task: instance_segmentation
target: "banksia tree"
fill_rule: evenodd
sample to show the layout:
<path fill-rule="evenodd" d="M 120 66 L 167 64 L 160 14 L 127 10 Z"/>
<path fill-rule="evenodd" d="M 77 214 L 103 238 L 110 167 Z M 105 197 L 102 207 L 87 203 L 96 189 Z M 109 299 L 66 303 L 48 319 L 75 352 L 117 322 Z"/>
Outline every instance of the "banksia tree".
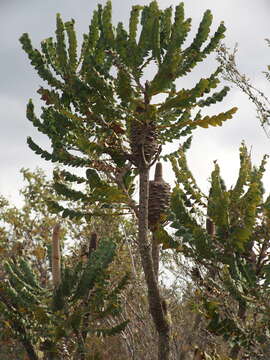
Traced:
<path fill-rule="evenodd" d="M 205 12 L 194 40 L 187 46 L 183 45 L 191 27 L 191 20 L 184 17 L 184 4 L 180 3 L 175 10 L 174 19 L 171 7 L 161 10 L 155 0 L 146 6 L 133 6 L 130 16 L 129 27 L 127 31 L 121 22 L 115 28 L 111 19 L 111 4 L 110 0 L 103 8 L 100 4 L 93 15 L 88 34 L 84 35 L 82 46 L 79 55 L 73 20 L 65 23 L 57 14 L 56 40 L 49 38 L 41 42 L 41 50 L 34 49 L 27 34 L 23 34 L 20 41 L 32 64 L 42 79 L 47 83 L 47 87 L 41 87 L 38 92 L 45 103 L 40 120 L 36 117 L 32 100 L 27 107 L 27 116 L 34 126 L 51 140 L 52 153 L 42 149 L 29 137 L 28 143 L 32 150 L 47 160 L 70 166 L 86 168 L 86 177 L 79 177 L 64 170 L 56 180 L 55 189 L 68 199 L 99 204 L 100 212 L 91 213 L 84 211 L 73 211 L 59 204 L 51 203 L 51 210 L 58 212 L 64 216 L 89 218 L 103 214 L 102 209 L 109 206 L 114 210 L 116 215 L 126 213 L 127 208 L 133 210 L 138 218 L 138 242 L 148 290 L 149 306 L 159 337 L 159 359 L 166 360 L 169 356 L 169 339 L 170 327 L 163 309 L 162 299 L 154 271 L 148 236 L 149 169 L 155 163 L 161 152 L 163 145 L 188 134 L 198 127 L 219 126 L 233 115 L 235 107 L 212 117 L 202 114 L 204 108 L 223 100 L 229 90 L 227 86 L 213 93 L 219 83 L 220 68 L 216 69 L 209 77 L 200 79 L 192 89 L 176 89 L 175 80 L 186 75 L 215 49 L 224 35 L 226 28 L 221 22 L 213 36 L 209 37 L 212 15 L 209 9 Z M 140 179 L 139 207 L 132 198 L 134 189 L 133 180 L 137 174 Z M 151 80 L 145 81 L 144 74 L 151 63 L 156 65 L 157 69 Z M 89 184 L 89 192 L 85 194 L 69 185 L 84 183 Z M 155 97 L 160 94 L 166 97 L 161 103 L 155 103 Z"/>
<path fill-rule="evenodd" d="M 128 275 L 124 275 L 117 284 L 113 282 L 108 269 L 114 258 L 116 246 L 110 239 L 101 240 L 97 249 L 92 248 L 87 262 L 81 262 L 80 259 L 68 266 L 62 258 L 62 264 L 61 279 L 59 273 L 60 257 L 52 261 L 52 284 L 48 284 L 46 288 L 42 287 L 29 261 L 22 257 L 11 260 L 5 261 L 5 281 L 2 281 L 0 288 L 0 308 L 6 324 L 9 328 L 12 335 L 23 345 L 30 360 L 49 359 L 86 359 L 89 352 L 87 348 L 87 342 L 89 335 L 108 336 L 117 334 L 123 330 L 128 322 L 122 321 L 111 327 L 101 325 L 103 321 L 109 317 L 117 317 L 120 313 L 121 309 L 119 296 L 122 289 L 127 285 Z M 59 244 L 59 224 L 54 229 L 53 242 Z M 57 255 L 61 254 L 57 251 Z"/>
<path fill-rule="evenodd" d="M 198 187 L 195 180 L 187 166 L 184 150 L 180 149 L 178 159 L 172 158 L 172 163 L 177 179 L 177 186 L 173 189 L 172 202 L 172 227 L 176 230 L 175 234 L 180 250 L 198 266 L 201 270 L 197 275 L 197 284 L 199 288 L 197 295 L 198 302 L 201 306 L 201 312 L 208 319 L 207 330 L 218 336 L 223 336 L 231 349 L 230 355 L 232 359 L 241 359 L 245 356 L 254 359 L 268 359 L 270 352 L 269 346 L 270 336 L 269 297 L 270 291 L 269 234 L 270 214 L 269 209 L 270 197 L 264 198 L 264 191 L 262 180 L 266 163 L 266 156 L 262 161 L 259 167 L 252 166 L 251 159 L 245 144 L 240 146 L 240 170 L 235 186 L 227 190 L 220 174 L 219 166 L 216 162 L 211 177 L 211 185 L 209 196 L 204 195 Z"/>

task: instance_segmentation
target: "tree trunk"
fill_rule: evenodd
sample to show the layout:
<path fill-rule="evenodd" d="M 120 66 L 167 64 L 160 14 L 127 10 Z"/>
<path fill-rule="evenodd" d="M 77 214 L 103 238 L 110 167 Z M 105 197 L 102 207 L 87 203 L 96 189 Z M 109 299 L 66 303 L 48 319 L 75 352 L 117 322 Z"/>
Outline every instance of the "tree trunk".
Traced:
<path fill-rule="evenodd" d="M 153 231 L 152 240 L 152 258 L 153 262 L 154 270 L 156 276 L 156 280 L 158 281 L 159 267 L 159 263 L 160 255 L 159 257 L 160 249 L 160 245 L 159 245 L 154 232 Z"/>
<path fill-rule="evenodd" d="M 167 320 L 166 314 L 166 310 L 162 303 L 162 300 L 158 286 L 157 280 L 155 275 L 151 251 L 151 246 L 147 236 L 148 230 L 148 209 L 149 187 L 149 170 L 146 166 L 140 169 L 139 217 L 139 229 L 138 236 L 139 248 L 142 265 L 144 271 L 148 292 L 149 309 L 155 325 L 158 335 L 158 360 L 168 360 L 170 355 L 170 326 Z"/>

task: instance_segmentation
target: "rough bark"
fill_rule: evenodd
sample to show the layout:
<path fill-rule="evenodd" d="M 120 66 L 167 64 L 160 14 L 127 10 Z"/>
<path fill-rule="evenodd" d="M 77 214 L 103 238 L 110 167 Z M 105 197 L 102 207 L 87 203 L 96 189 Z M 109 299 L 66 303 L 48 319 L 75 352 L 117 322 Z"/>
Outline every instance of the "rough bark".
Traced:
<path fill-rule="evenodd" d="M 59 286 L 61 279 L 61 269 L 60 240 L 60 224 L 56 224 L 53 229 L 52 244 L 52 272 L 53 284 L 55 288 Z"/>
<path fill-rule="evenodd" d="M 162 305 L 162 300 L 154 270 L 151 251 L 151 246 L 147 236 L 148 230 L 148 209 L 149 187 L 149 169 L 146 167 L 140 169 L 140 184 L 139 217 L 139 230 L 138 235 L 139 249 L 147 286 L 148 292 L 149 309 L 152 317 L 159 337 L 158 342 L 158 360 L 168 360 L 170 356 L 170 326 L 167 320 L 166 311 Z"/>
<path fill-rule="evenodd" d="M 158 282 L 159 267 L 160 251 L 160 245 L 158 243 L 157 239 L 155 238 L 155 234 L 153 231 L 152 246 L 152 257 L 154 269 L 155 275 Z"/>

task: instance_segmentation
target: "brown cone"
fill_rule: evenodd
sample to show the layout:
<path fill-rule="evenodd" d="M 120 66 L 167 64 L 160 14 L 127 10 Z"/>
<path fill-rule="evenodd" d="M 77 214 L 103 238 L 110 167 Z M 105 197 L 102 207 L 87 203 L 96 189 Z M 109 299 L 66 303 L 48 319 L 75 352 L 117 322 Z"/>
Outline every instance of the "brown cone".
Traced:
<path fill-rule="evenodd" d="M 150 181 L 149 190 L 149 207 L 148 211 L 149 211 L 148 215 L 149 227 L 153 231 L 157 225 L 163 221 L 163 215 L 165 215 L 169 207 L 170 199 L 170 188 L 169 184 L 164 181 L 162 177 L 162 165 L 159 161 L 156 165 L 155 173 L 155 177 L 153 181 Z"/>
<path fill-rule="evenodd" d="M 133 121 L 131 125 L 131 132 L 130 141 L 132 155 L 134 164 L 139 167 L 144 163 L 144 159 L 143 159 L 141 150 L 143 145 L 145 160 L 148 162 L 150 162 L 155 154 L 157 153 L 158 149 L 156 129 L 154 124 L 144 124 L 137 121 Z"/>

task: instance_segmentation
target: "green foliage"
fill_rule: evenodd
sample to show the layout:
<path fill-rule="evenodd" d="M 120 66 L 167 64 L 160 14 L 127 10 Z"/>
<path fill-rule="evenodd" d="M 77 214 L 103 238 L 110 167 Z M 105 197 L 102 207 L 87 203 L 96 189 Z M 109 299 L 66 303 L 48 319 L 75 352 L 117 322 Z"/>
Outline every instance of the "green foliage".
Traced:
<path fill-rule="evenodd" d="M 85 267 L 84 271 L 81 276 L 77 284 L 76 290 L 74 294 L 75 299 L 84 297 L 88 291 L 93 288 L 97 281 L 99 282 L 99 286 L 105 285 L 106 283 L 104 276 L 106 275 L 104 271 L 108 266 L 111 262 L 115 253 L 115 245 L 110 241 L 106 241 L 108 242 L 101 243 L 98 249 L 90 255 L 88 262 Z"/>
<path fill-rule="evenodd" d="M 56 39 L 49 38 L 43 41 L 40 50 L 34 49 L 27 34 L 21 36 L 20 41 L 32 64 L 42 79 L 48 82 L 49 88 L 41 87 L 38 91 L 45 102 L 40 119 L 35 116 L 33 103 L 29 102 L 27 109 L 27 117 L 38 130 L 49 137 L 53 151 L 50 153 L 40 147 L 29 137 L 28 144 L 32 150 L 46 160 L 70 166 L 87 168 L 88 173 L 94 169 L 102 172 L 105 179 L 115 183 L 117 187 L 100 185 L 103 195 L 91 193 L 93 202 L 98 201 L 109 204 L 114 202 L 118 208 L 121 203 L 126 208 L 127 200 L 123 184 L 126 173 L 122 171 L 121 178 L 117 175 L 122 167 L 133 161 L 133 156 L 130 144 L 130 124 L 135 119 L 147 125 L 151 118 L 154 123 L 158 143 L 163 144 L 187 135 L 198 127 L 219 126 L 233 115 L 236 108 L 211 116 L 205 116 L 200 113 L 202 109 L 223 100 L 229 90 L 228 86 L 210 95 L 209 93 L 218 86 L 220 69 L 216 70 L 208 79 L 202 79 L 191 89 L 175 90 L 175 80 L 188 72 L 216 48 L 225 31 L 225 26 L 221 24 L 206 46 L 202 48 L 209 38 L 212 16 L 209 10 L 205 12 L 194 39 L 189 47 L 184 48 L 183 44 L 191 29 L 191 19 L 185 19 L 183 2 L 175 8 L 174 20 L 171 7 L 164 10 L 159 9 L 156 0 L 145 6 L 133 6 L 130 16 L 128 32 L 121 22 L 114 28 L 111 15 L 112 9 L 110 0 L 104 6 L 100 5 L 93 15 L 88 34 L 84 34 L 82 47 L 79 54 L 73 20 L 64 23 L 58 13 L 56 20 Z M 56 184 L 55 188 L 70 199 L 83 199 L 82 193 L 76 193 L 67 186 Z M 153 62 L 157 64 L 157 70 L 150 82 L 143 83 L 144 70 Z M 152 102 L 153 95 L 169 93 L 164 102 L 159 105 Z M 108 167 L 103 169 L 94 167 L 95 161 L 103 161 Z M 64 176 L 64 181 L 73 182 L 74 176 Z M 85 180 L 91 188 L 91 181 L 86 176 Z M 117 194 L 116 187 L 121 191 Z"/>
<path fill-rule="evenodd" d="M 268 235 L 269 218 L 268 205 L 269 200 L 263 198 L 264 190 L 262 184 L 262 179 L 265 169 L 266 157 L 264 157 L 259 167 L 252 166 L 250 155 L 243 142 L 240 148 L 240 166 L 239 175 L 235 186 L 227 190 L 221 177 L 219 167 L 216 162 L 211 177 L 209 196 L 203 195 L 187 167 L 184 150 L 180 149 L 178 154 L 170 157 L 177 180 L 177 184 L 173 191 L 171 205 L 171 225 L 175 230 L 176 240 L 181 241 L 181 251 L 201 268 L 201 275 L 205 270 L 205 276 L 199 276 L 197 280 L 200 290 L 198 298 L 202 306 L 201 310 L 209 321 L 207 329 L 218 336 L 222 336 L 232 346 L 239 346 L 242 352 L 258 358 L 267 354 L 267 349 L 261 346 L 265 341 L 269 342 L 269 316 L 265 313 L 270 292 L 268 277 L 269 261 L 267 253 L 269 248 Z"/>
<path fill-rule="evenodd" d="M 102 216 L 97 217 L 89 216 L 86 221 L 79 218 L 67 219 L 61 219 L 61 247 L 64 255 L 62 261 L 62 282 L 58 290 L 52 288 L 51 273 L 51 233 L 54 226 L 59 220 L 54 214 L 48 211 L 48 200 L 62 202 L 61 196 L 53 193 L 52 182 L 46 179 L 44 172 L 39 169 L 32 173 L 29 169 L 22 169 L 25 185 L 21 191 L 23 206 L 19 208 L 11 206 L 5 198 L 0 197 L 0 254 L 1 262 L 0 271 L 2 279 L 0 289 L 0 326 L 1 330 L 0 345 L 4 355 L 7 347 L 14 355 L 14 359 L 20 358 L 21 354 L 16 357 L 17 349 L 24 353 L 21 347 L 25 347 L 25 339 L 34 346 L 36 353 L 40 349 L 39 356 L 50 348 L 54 347 L 54 351 L 61 353 L 61 344 L 66 342 L 72 354 L 76 353 L 75 331 L 88 331 L 85 346 L 85 351 L 90 353 L 89 338 L 97 339 L 96 335 L 100 331 L 116 333 L 119 324 L 119 329 L 125 326 L 127 317 L 123 318 L 121 313 L 122 305 L 121 297 L 129 279 L 129 266 L 127 262 L 119 275 L 119 265 L 115 263 L 115 252 L 120 250 L 117 245 L 121 240 L 122 235 L 119 231 L 119 217 L 111 216 L 111 209 L 104 210 Z M 94 227 L 101 235 L 102 239 L 96 251 L 91 254 L 91 266 L 85 257 L 81 262 L 80 245 L 89 243 L 89 235 Z M 91 295 L 80 296 L 75 294 L 79 284 L 83 284 L 82 278 L 85 282 L 84 286 L 92 286 Z M 55 174 L 61 182 L 61 177 L 72 176 L 66 171 L 56 170 Z M 88 204 L 84 207 L 85 213 L 95 212 L 95 206 Z M 69 202 L 69 211 L 78 212 L 74 203 Z M 88 322 L 83 323 L 84 314 L 91 312 L 91 316 Z M 72 177 L 75 183 L 80 182 L 80 177 Z M 117 266 L 117 272 L 111 269 Z M 129 220 L 123 222 L 128 226 Z M 115 241 L 109 240 L 108 235 Z M 108 319 L 112 322 L 109 326 Z M 87 281 L 91 278 L 91 284 Z"/>
<path fill-rule="evenodd" d="M 127 284 L 129 277 L 127 273 L 113 288 L 109 268 L 114 258 L 116 245 L 109 239 L 100 240 L 98 249 L 90 254 L 86 263 L 78 262 L 76 266 L 65 265 L 62 275 L 62 280 L 58 288 L 53 289 L 49 287 L 45 289 L 38 284 L 36 276 L 28 261 L 24 258 L 19 258 L 16 263 L 11 260 L 5 263 L 5 268 L 7 281 L 3 282 L 0 289 L 0 302 L 4 310 L 4 319 L 8 321 L 15 336 L 23 343 L 22 338 L 23 334 L 18 334 L 15 329 L 18 323 L 24 330 L 28 339 L 35 351 L 50 351 L 43 346 L 39 348 L 40 340 L 45 344 L 50 344 L 49 349 L 55 348 L 55 355 L 59 352 L 58 343 L 68 335 L 81 334 L 85 343 L 87 334 L 100 334 L 110 336 L 115 335 L 123 330 L 127 324 L 127 320 L 109 328 L 99 328 L 96 322 L 111 316 L 118 316 L 121 310 L 120 294 Z M 77 351 L 75 346 L 73 352 Z"/>
<path fill-rule="evenodd" d="M 180 249 L 179 242 L 175 241 L 171 235 L 160 225 L 153 233 L 153 237 L 154 236 L 156 241 L 160 244 L 162 244 L 162 248 L 163 250 L 170 249 L 174 249 L 177 251 L 181 250 Z"/>
<path fill-rule="evenodd" d="M 45 81 L 47 81 L 50 86 L 56 87 L 61 89 L 62 87 L 62 83 L 54 77 L 45 64 L 45 60 L 37 49 L 33 49 L 29 36 L 25 33 L 26 34 L 23 34 L 21 38 L 21 42 L 23 46 L 24 51 L 27 52 L 28 56 L 31 61 L 32 66 L 33 65 L 37 72 L 40 77 Z"/>
<path fill-rule="evenodd" d="M 27 34 L 21 36 L 20 41 L 32 64 L 42 79 L 48 82 L 48 88 L 41 87 L 38 91 L 45 103 L 39 120 L 35 114 L 33 106 L 29 101 L 26 115 L 35 127 L 49 138 L 52 152 L 42 149 L 29 137 L 28 142 L 31 149 L 45 159 L 68 166 L 85 168 L 85 177 L 78 176 L 65 172 L 58 172 L 54 178 L 54 188 L 59 197 L 70 201 L 68 206 L 54 199 L 50 200 L 50 210 L 78 222 L 82 217 L 91 222 L 93 215 L 125 215 L 131 210 L 137 215 L 148 208 L 141 202 L 139 208 L 133 198 L 135 176 L 149 170 L 160 154 L 162 145 L 188 135 L 197 127 L 220 126 L 235 113 L 236 107 L 216 115 L 208 116 L 202 113 L 203 109 L 224 99 L 229 88 L 213 91 L 219 84 L 220 69 L 215 70 L 208 78 L 201 78 L 192 89 L 177 89 L 175 83 L 178 78 L 184 76 L 217 47 L 226 29 L 222 22 L 211 38 L 210 31 L 212 16 L 210 10 L 206 11 L 194 39 L 189 46 L 184 45 L 191 28 L 191 19 L 185 18 L 183 2 L 176 6 L 174 16 L 171 7 L 161 11 L 157 1 L 151 1 L 148 5 L 132 7 L 128 30 L 121 22 L 113 26 L 111 1 L 107 1 L 104 6 L 99 5 L 93 15 L 88 34 L 84 34 L 82 48 L 78 50 L 73 21 L 64 23 L 58 14 L 56 21 L 56 40 L 49 38 L 42 43 L 41 50 L 34 50 Z M 54 308 L 61 312 L 65 307 L 65 296 L 72 301 L 78 301 L 86 296 L 88 291 L 95 293 L 97 308 L 100 300 L 104 315 L 115 306 L 104 307 L 105 286 L 108 274 L 103 275 L 103 269 L 110 264 L 114 248 L 96 250 L 103 267 L 91 256 L 86 265 L 79 272 L 77 282 L 71 270 L 64 271 L 63 280 L 65 284 L 72 278 L 76 286 L 59 287 L 54 294 Z M 174 219 L 175 227 L 180 226 L 186 240 L 183 246 L 191 252 L 198 248 L 202 251 L 210 246 L 210 240 L 196 217 L 199 213 L 196 209 L 197 203 L 202 209 L 207 206 L 193 179 L 185 188 L 189 196 L 184 196 L 184 189 L 175 189 L 172 204 L 173 208 L 182 213 Z M 158 288 L 151 275 L 146 274 L 150 305 L 158 332 L 170 327 L 162 311 L 157 312 L 156 308 L 163 306 Z M 164 248 L 180 249 L 179 243 L 163 228 L 158 228 L 155 235 Z M 147 234 L 141 236 L 140 247 L 144 270 L 151 269 L 151 256 L 143 242 Z M 72 329 L 79 329 L 85 314 L 74 312 L 69 322 Z M 153 78 L 145 82 L 145 75 L 151 65 L 155 65 Z M 193 215 L 184 207 L 191 197 L 194 202 L 191 206 L 194 211 Z M 155 96 L 165 94 L 166 98 L 162 103 L 155 103 Z M 191 231 L 194 245 L 191 250 L 187 244 Z M 190 173 L 185 167 L 185 182 L 190 180 Z M 87 188 L 82 191 L 77 184 L 86 184 Z M 147 179 L 144 184 L 145 194 L 149 184 Z M 248 213 L 246 217 L 250 223 L 252 214 Z M 58 334 L 63 327 L 60 321 Z M 103 286 L 92 288 L 100 282 Z M 190 147 L 188 140 L 184 148 Z M 143 217 L 138 216 L 140 225 Z M 158 323 L 165 324 L 159 328 Z"/>

